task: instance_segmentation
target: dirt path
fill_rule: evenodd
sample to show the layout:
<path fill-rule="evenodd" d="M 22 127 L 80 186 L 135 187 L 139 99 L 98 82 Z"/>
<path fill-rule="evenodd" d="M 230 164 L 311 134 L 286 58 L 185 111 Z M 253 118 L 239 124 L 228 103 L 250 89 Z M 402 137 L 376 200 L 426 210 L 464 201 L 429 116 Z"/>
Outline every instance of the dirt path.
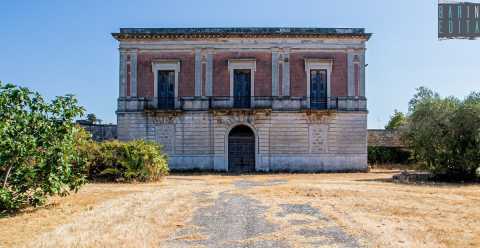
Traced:
<path fill-rule="evenodd" d="M 480 208 L 480 185 L 460 186 L 456 185 L 430 186 L 398 185 L 388 182 L 391 172 L 377 172 L 367 174 L 263 175 L 228 176 L 222 175 L 174 175 L 157 184 L 89 184 L 78 193 L 65 198 L 57 198 L 46 208 L 25 212 L 12 217 L 0 219 L 0 247 L 480 247 Z"/>

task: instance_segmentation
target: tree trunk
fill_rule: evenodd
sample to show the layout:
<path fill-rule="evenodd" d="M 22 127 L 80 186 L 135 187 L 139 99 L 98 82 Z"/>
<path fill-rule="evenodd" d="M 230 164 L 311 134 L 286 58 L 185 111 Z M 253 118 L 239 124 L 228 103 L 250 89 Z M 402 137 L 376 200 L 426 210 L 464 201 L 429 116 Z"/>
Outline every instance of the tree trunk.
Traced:
<path fill-rule="evenodd" d="M 3 183 L 2 188 L 6 188 L 7 183 L 8 179 L 10 173 L 12 168 L 13 168 L 13 164 L 12 166 L 11 164 L 7 170 Z"/>

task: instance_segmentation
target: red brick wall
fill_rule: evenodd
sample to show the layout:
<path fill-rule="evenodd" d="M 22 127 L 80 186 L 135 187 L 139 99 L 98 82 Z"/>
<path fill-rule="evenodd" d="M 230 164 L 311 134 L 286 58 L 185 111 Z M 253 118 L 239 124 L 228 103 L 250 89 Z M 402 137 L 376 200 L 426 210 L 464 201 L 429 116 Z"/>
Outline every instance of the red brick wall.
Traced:
<path fill-rule="evenodd" d="M 331 96 L 348 96 L 347 86 L 348 87 L 347 75 L 348 71 L 347 66 L 347 55 L 344 53 L 324 53 L 318 52 L 314 53 L 310 52 L 308 53 L 290 53 L 290 68 L 291 96 L 306 96 L 307 92 L 307 82 L 304 58 L 329 59 L 334 59 L 332 70 L 331 81 Z"/>
<path fill-rule="evenodd" d="M 228 59 L 256 59 L 256 71 L 254 76 L 255 80 L 255 87 L 254 91 L 255 96 L 271 96 L 272 89 L 271 84 L 272 80 L 271 75 L 272 60 L 270 52 L 219 52 L 213 55 L 213 96 L 229 96 L 230 92 L 230 77 L 228 69 Z"/>
<path fill-rule="evenodd" d="M 194 53 L 184 52 L 153 53 L 144 53 L 142 52 L 137 55 L 137 95 L 140 97 L 154 97 L 154 76 L 152 70 L 152 61 L 156 59 L 176 59 L 180 60 L 179 87 L 178 96 L 195 96 L 194 87 L 195 75 L 194 71 L 195 65 L 195 57 Z"/>

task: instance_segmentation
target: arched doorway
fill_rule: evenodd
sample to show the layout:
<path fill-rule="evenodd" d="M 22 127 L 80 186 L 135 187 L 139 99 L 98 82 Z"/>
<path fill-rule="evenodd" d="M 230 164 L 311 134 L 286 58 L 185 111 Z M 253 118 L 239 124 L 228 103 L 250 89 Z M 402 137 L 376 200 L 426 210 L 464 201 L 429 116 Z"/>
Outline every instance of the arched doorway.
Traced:
<path fill-rule="evenodd" d="M 240 173 L 249 172 L 255 171 L 255 135 L 251 128 L 244 125 L 240 125 L 233 128 L 230 132 L 228 138 L 228 172 Z"/>

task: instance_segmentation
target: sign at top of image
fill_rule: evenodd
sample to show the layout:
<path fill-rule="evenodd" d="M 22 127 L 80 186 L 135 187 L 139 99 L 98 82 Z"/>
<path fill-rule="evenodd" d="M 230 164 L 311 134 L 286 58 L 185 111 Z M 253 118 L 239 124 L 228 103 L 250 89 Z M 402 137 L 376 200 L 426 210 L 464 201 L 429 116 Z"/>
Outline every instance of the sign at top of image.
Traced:
<path fill-rule="evenodd" d="M 463 1 L 454 1 L 440 0 L 438 6 L 438 35 L 439 39 L 475 39 L 480 37 L 480 2 L 475 2 L 471 1 L 467 2 Z"/>

